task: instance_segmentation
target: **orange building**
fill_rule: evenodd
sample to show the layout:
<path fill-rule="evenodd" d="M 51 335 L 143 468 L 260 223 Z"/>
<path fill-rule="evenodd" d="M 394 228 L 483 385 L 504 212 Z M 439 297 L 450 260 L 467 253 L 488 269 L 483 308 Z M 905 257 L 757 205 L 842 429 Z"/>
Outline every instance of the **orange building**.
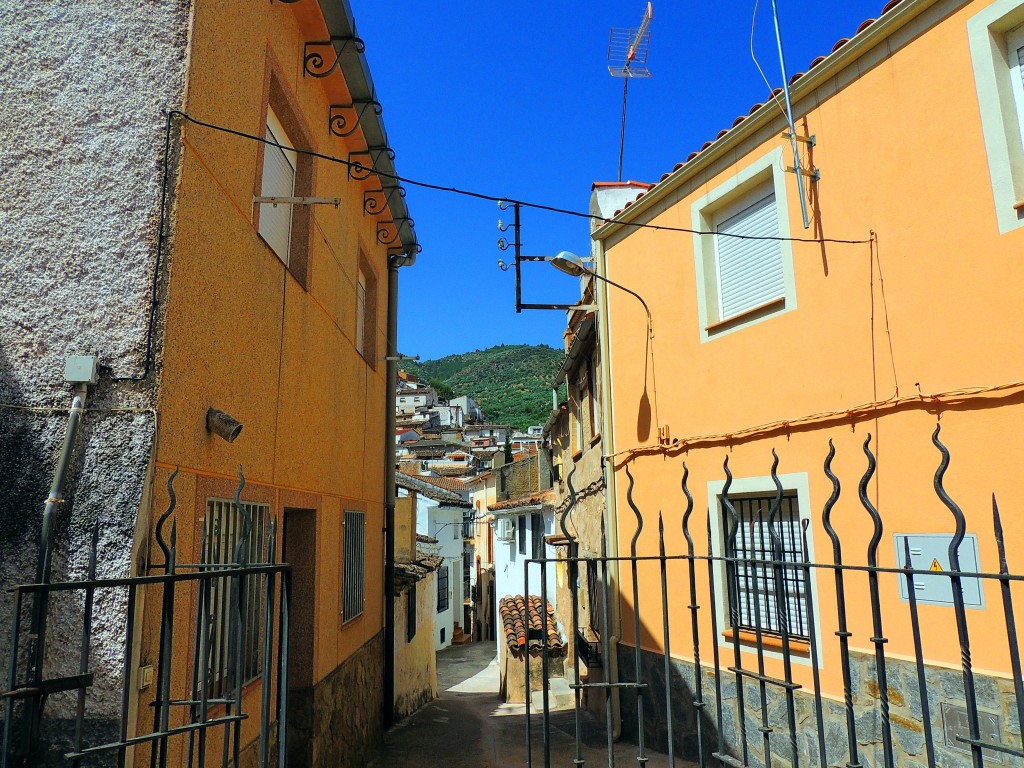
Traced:
<path fill-rule="evenodd" d="M 963 572 L 999 572 L 1000 559 L 992 521 L 992 493 L 999 499 L 1011 572 L 1023 573 L 1024 494 L 1014 477 L 1024 455 L 1016 443 L 1024 425 L 1024 328 L 1016 308 L 1024 285 L 1024 5 L 1017 0 L 896 0 L 790 82 L 797 141 L 791 141 L 781 89 L 631 200 L 595 232 L 596 272 L 637 292 L 650 305 L 656 351 L 644 346 L 646 317 L 637 299 L 599 281 L 599 342 L 604 354 L 604 452 L 612 458 L 608 494 L 614 556 L 628 557 L 637 522 L 626 496 L 628 487 L 646 523 L 637 541 L 637 555 L 658 556 L 658 512 L 664 515 L 667 552 L 685 555 L 683 476 L 694 501 L 689 527 L 698 555 L 732 555 L 748 564 L 695 560 L 704 709 L 695 713 L 691 695 L 674 736 L 695 756 L 694 728 L 726 734 L 729 753 L 765 757 L 762 736 L 735 716 L 736 679 L 745 676 L 747 718 L 786 733 L 786 685 L 757 690 L 764 677 L 801 686 L 795 701 L 801 759 L 819 760 L 812 700 L 822 701 L 829 729 L 845 722 L 844 685 L 860 728 L 851 740 L 874 766 L 893 750 L 898 762 L 924 759 L 926 726 L 932 727 L 940 765 L 969 764 L 967 695 L 949 576 L 914 579 L 931 716 L 923 718 L 905 574 L 878 573 L 878 611 L 866 573 L 845 573 L 850 665 L 841 663 L 836 582 L 832 569 L 784 569 L 783 606 L 774 601 L 773 569 L 748 562 L 772 557 L 769 514 L 774 508 L 785 562 L 802 562 L 802 525 L 812 563 L 833 564 L 833 547 L 822 517 L 834 486 L 823 468 L 832 443 L 841 491 L 831 515 L 847 564 L 902 567 L 907 535 L 913 568 L 949 573 L 955 518 L 932 485 L 942 457 L 931 436 L 938 425 L 952 459 L 941 485 L 966 514 L 966 535 L 958 551 Z M 964 577 L 964 600 L 981 728 L 988 739 L 1021 750 L 1010 648 L 999 581 Z M 640 606 L 636 607 L 631 564 L 619 561 L 618 664 L 624 680 L 640 662 L 651 685 L 647 701 L 664 702 L 662 609 L 657 561 L 638 563 Z M 668 563 L 671 654 L 683 688 L 696 696 L 687 563 Z M 712 649 L 720 654 L 725 714 L 713 712 Z M 636 696 L 626 688 L 619 695 L 625 730 L 636 735 Z M 854 763 L 844 735 L 827 739 L 829 764 Z M 768 695 L 772 723 L 762 723 L 758 699 Z M 874 550 L 870 505 L 878 509 L 881 525 Z M 788 614 L 789 653 L 782 654 L 782 612 Z M 889 667 L 886 681 L 874 661 L 881 646 Z"/>

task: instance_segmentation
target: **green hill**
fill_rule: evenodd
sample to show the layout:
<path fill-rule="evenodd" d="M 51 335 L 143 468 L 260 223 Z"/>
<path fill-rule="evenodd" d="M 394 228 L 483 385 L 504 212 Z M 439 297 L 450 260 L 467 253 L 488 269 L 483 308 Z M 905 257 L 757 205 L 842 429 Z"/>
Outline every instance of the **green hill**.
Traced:
<path fill-rule="evenodd" d="M 438 380 L 448 385 L 456 395 L 469 395 L 477 402 L 491 423 L 506 424 L 522 430 L 531 425 L 544 423 L 551 413 L 551 383 L 563 358 L 563 352 L 546 345 L 500 345 L 494 347 L 417 363 L 402 361 L 400 368 L 415 374 L 424 382 Z"/>

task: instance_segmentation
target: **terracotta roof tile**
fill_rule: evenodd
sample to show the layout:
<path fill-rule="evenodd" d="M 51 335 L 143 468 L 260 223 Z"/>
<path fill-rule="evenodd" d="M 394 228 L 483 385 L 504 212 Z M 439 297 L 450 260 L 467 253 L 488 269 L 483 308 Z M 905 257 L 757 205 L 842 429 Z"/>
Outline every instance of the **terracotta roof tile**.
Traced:
<path fill-rule="evenodd" d="M 525 495 L 495 503 L 487 507 L 491 511 L 499 511 L 546 504 L 552 505 L 556 503 L 557 499 L 554 489 L 549 489 L 544 491 L 534 492 Z"/>
<path fill-rule="evenodd" d="M 453 477 L 444 477 L 420 476 L 416 479 L 447 490 L 456 491 L 466 491 L 465 483 L 458 479 Z"/>
<path fill-rule="evenodd" d="M 501 619 L 507 644 L 511 650 L 518 650 L 526 647 L 528 639 L 530 649 L 538 649 L 546 642 L 549 649 L 562 649 L 565 645 L 559 632 L 554 614 L 554 607 L 549 603 L 542 609 L 542 602 L 539 596 L 530 595 L 528 599 L 529 611 L 527 612 L 527 600 L 521 595 L 503 597 L 499 602 L 499 615 Z M 527 632 L 527 613 L 529 623 L 529 632 Z M 541 614 L 546 618 L 542 626 Z"/>

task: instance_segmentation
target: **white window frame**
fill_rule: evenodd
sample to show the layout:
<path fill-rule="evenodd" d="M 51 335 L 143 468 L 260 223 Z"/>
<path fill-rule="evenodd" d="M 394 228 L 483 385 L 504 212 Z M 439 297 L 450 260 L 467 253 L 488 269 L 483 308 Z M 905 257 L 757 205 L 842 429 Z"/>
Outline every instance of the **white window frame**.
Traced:
<path fill-rule="evenodd" d="M 298 158 L 297 153 L 288 149 L 283 149 L 264 143 L 264 154 L 263 169 L 260 187 L 262 197 L 294 197 Z M 261 203 L 259 222 L 259 234 L 286 266 L 289 264 L 293 224 L 293 206 L 289 204 L 281 204 L 276 206 L 271 203 Z M 268 161 L 279 151 L 291 169 L 291 186 L 286 184 L 280 188 L 269 187 L 268 171 L 272 166 Z M 266 124 L 266 138 L 281 145 L 294 146 L 278 117 L 268 104 Z M 287 216 L 287 234 L 283 243 L 272 227 L 283 221 Z"/>
<path fill-rule="evenodd" d="M 1013 44 L 1024 45 L 1024 3 L 1019 0 L 998 0 L 967 20 L 967 30 L 982 125 L 982 130 L 992 186 L 996 220 L 999 233 L 1004 234 L 1024 227 L 1024 155 L 1024 89 L 1021 85 L 1020 63 L 1011 58 L 1010 48 Z"/>
<path fill-rule="evenodd" d="M 718 271 L 717 224 L 754 204 L 771 190 L 774 194 L 779 238 L 789 238 L 791 234 L 783 150 L 779 147 L 758 159 L 728 180 L 720 184 L 692 204 L 691 212 L 694 231 L 707 233 L 693 235 L 700 342 L 704 343 L 795 309 L 797 305 L 791 242 L 785 239 L 780 240 L 780 255 L 784 284 L 783 295 L 766 305 L 745 310 L 729 317 L 722 317 L 720 277 Z"/>
<path fill-rule="evenodd" d="M 800 521 L 807 520 L 811 523 L 807 530 L 809 562 L 816 562 L 814 548 L 814 530 L 808 478 L 808 473 L 787 473 L 778 476 L 784 490 L 797 493 L 797 509 Z M 721 498 L 725 483 L 724 479 L 707 482 L 711 529 L 711 539 L 714 544 L 714 556 L 721 557 L 725 555 L 725 542 L 724 509 Z M 724 633 L 730 626 L 728 610 L 728 585 L 726 579 L 725 563 L 715 560 L 713 564 L 716 593 L 716 602 L 714 608 L 720 633 L 716 640 L 722 649 L 732 649 L 732 640 L 725 637 Z M 748 495 L 775 495 L 776 489 L 772 476 L 734 477 L 730 490 L 730 497 Z M 811 595 L 814 617 L 814 633 L 820 669 L 825 667 L 823 650 L 818 588 L 818 569 L 811 569 Z M 792 660 L 799 664 L 810 665 L 810 655 L 791 654 Z M 754 644 L 740 641 L 741 652 L 755 654 L 758 650 Z M 763 652 L 766 657 L 782 659 L 783 653 L 764 647 Z"/>

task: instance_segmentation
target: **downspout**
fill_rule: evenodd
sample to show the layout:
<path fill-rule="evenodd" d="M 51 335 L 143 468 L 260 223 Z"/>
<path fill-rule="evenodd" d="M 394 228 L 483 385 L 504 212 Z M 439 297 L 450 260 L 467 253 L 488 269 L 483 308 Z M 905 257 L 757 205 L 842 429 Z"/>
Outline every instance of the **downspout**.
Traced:
<path fill-rule="evenodd" d="M 51 576 L 54 532 L 58 505 L 63 503 L 62 493 L 75 444 L 75 439 L 84 409 L 87 392 L 87 384 L 78 384 L 70 410 L 63 444 L 57 463 L 47 499 L 44 506 L 35 580 L 37 584 L 49 583 Z M 30 665 L 28 678 L 31 685 L 39 685 L 42 680 L 45 652 L 49 591 L 37 591 L 32 602 Z M 26 719 L 30 732 L 28 745 L 37 744 L 39 722 L 42 710 L 41 699 L 31 698 L 29 702 L 30 714 Z"/>
<path fill-rule="evenodd" d="M 601 373 L 602 393 L 601 402 L 602 422 L 607 441 L 603 447 L 602 468 L 605 484 L 605 525 L 608 541 L 608 557 L 615 558 L 619 557 L 615 475 L 614 469 L 605 458 L 615 453 L 612 399 L 611 354 L 609 343 L 609 326 L 607 292 L 608 284 L 599 279 L 595 287 L 598 310 L 598 336 L 601 353 Z M 608 672 L 608 682 L 619 683 L 618 654 L 618 645 L 621 634 L 621 619 L 620 602 L 617 592 L 620 581 L 618 560 L 611 560 L 612 581 L 616 590 L 613 599 L 609 601 L 609 626 L 615 630 L 609 638 L 609 657 L 606 661 Z M 620 697 L 620 687 L 611 688 L 612 704 L 612 735 L 614 740 L 621 738 L 622 727 Z M 607 272 L 603 241 L 594 241 L 595 271 L 603 277 Z"/>
<path fill-rule="evenodd" d="M 385 729 L 394 724 L 395 706 L 395 518 L 396 492 L 396 417 L 394 400 L 397 384 L 397 367 L 399 355 L 397 351 L 399 267 L 413 264 L 416 257 L 404 254 L 388 255 L 388 300 L 385 360 L 386 364 L 385 431 L 385 486 L 384 490 L 385 508 L 385 562 L 384 587 L 385 591 L 383 701 Z"/>

